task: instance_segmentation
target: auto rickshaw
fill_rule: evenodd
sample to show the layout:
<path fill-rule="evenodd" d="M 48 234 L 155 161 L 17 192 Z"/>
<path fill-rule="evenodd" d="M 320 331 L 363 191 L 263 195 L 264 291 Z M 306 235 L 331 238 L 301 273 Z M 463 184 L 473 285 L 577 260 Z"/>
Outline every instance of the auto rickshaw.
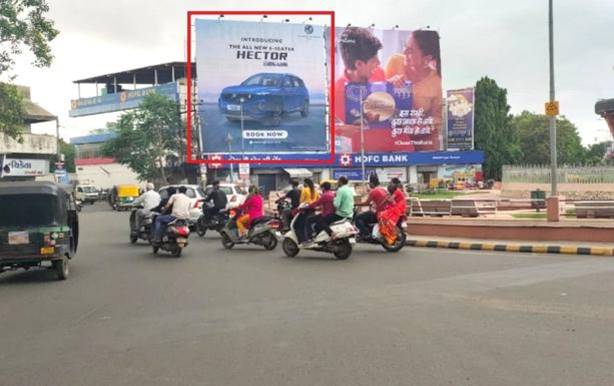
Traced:
<path fill-rule="evenodd" d="M 60 280 L 65 280 L 69 274 L 69 260 L 75 256 L 77 250 L 79 235 L 78 217 L 73 196 L 69 192 L 67 188 L 52 182 L 46 182 L 25 181 L 23 182 L 0 182 L 0 272 L 22 268 L 27 269 L 34 267 L 40 267 L 53 269 Z"/>
<path fill-rule="evenodd" d="M 135 199 L 139 197 L 140 193 L 140 189 L 138 185 L 132 184 L 123 184 L 114 186 L 109 195 L 109 203 L 113 209 L 119 211 L 128 210 L 132 208 L 132 204 Z"/>

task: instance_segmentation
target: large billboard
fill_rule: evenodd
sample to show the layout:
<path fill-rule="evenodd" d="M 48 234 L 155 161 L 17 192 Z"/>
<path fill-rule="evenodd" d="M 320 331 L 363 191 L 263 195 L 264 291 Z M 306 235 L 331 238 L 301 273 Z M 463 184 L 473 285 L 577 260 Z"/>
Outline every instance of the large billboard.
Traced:
<path fill-rule="evenodd" d="M 327 119 L 327 82 L 326 57 L 323 26 L 303 24 L 212 20 L 196 19 L 196 64 L 198 75 L 198 106 L 204 154 L 234 154 L 248 157 L 252 153 L 282 154 L 330 153 Z"/>
<path fill-rule="evenodd" d="M 448 150 L 468 150 L 473 148 L 474 118 L 474 88 L 468 88 L 457 90 L 447 90 L 447 146 Z"/>
<path fill-rule="evenodd" d="M 441 63 L 438 32 L 428 30 L 401 31 L 397 29 L 385 30 L 349 26 L 335 29 L 335 71 L 334 100 L 336 147 L 336 153 L 350 153 L 369 152 L 397 152 L 436 151 L 441 149 L 442 104 Z"/>

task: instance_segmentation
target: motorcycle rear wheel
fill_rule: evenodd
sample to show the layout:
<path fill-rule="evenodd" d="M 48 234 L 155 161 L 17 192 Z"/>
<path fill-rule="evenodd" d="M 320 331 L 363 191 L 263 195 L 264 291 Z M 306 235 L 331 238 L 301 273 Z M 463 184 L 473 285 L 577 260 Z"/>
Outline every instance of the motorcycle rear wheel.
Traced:
<path fill-rule="evenodd" d="M 340 241 L 335 248 L 334 255 L 337 259 L 342 260 L 348 259 L 352 252 L 352 246 L 348 239 Z"/>
<path fill-rule="evenodd" d="M 275 249 L 278 243 L 278 241 L 274 234 L 270 232 L 268 232 L 262 236 L 263 241 L 263 245 L 266 250 L 270 251 Z"/>
<path fill-rule="evenodd" d="M 406 236 L 405 232 L 401 229 L 397 227 L 397 236 L 395 241 L 393 244 L 389 244 L 384 241 L 382 243 L 382 247 L 388 252 L 397 252 L 402 249 L 405 245 L 406 241 Z"/>

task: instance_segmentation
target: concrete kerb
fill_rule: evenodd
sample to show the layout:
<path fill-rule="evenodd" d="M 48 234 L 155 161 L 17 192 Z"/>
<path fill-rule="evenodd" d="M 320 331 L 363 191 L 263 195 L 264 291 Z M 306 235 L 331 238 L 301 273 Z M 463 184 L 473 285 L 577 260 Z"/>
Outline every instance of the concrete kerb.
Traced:
<path fill-rule="evenodd" d="M 439 240 L 417 239 L 410 239 L 405 242 L 407 246 L 417 247 L 454 249 L 478 251 L 518 252 L 527 253 L 569 254 L 576 255 L 609 256 L 614 256 L 614 248 L 605 247 L 566 245 L 525 244 L 496 242 L 491 243 L 483 242 L 476 242 Z"/>

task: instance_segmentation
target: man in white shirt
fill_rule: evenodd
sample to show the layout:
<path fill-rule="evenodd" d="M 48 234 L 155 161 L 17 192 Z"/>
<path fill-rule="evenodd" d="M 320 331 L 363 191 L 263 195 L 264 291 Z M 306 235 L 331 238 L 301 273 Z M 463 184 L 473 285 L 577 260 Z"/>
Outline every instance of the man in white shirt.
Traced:
<path fill-rule="evenodd" d="M 146 192 L 137 198 L 133 203 L 134 206 L 143 206 L 136 211 L 135 218 L 135 222 L 133 225 L 133 230 L 138 231 L 142 227 L 143 219 L 150 215 L 152 209 L 159 205 L 161 198 L 159 194 L 154 190 L 154 185 L 151 183 L 147 183 L 146 188 Z"/>
<path fill-rule="evenodd" d="M 161 240 L 167 225 L 176 219 L 189 220 L 189 210 L 192 204 L 192 200 L 184 194 L 187 190 L 185 186 L 178 187 L 178 192 L 169 198 L 168 202 L 163 209 L 166 211 L 172 206 L 171 215 L 161 215 L 156 218 L 154 243 L 155 242 L 159 243 Z"/>

